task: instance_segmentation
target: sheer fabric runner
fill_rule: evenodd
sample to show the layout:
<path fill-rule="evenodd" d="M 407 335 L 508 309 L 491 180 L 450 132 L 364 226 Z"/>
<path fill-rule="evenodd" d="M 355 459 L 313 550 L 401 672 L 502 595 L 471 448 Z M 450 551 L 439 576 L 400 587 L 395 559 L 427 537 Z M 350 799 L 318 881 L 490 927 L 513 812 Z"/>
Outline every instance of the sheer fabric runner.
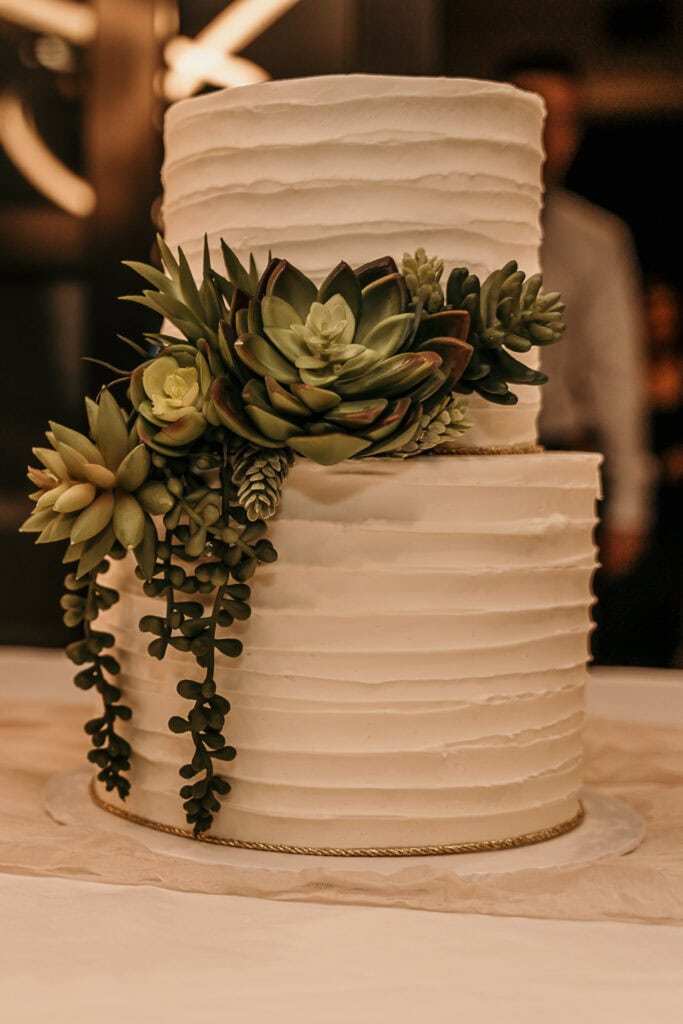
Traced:
<path fill-rule="evenodd" d="M 50 776 L 80 768 L 88 745 L 82 731 L 83 709 L 72 704 L 1 700 L 0 725 L 3 741 L 0 759 L 0 871 L 18 874 L 70 877 L 205 893 L 237 893 L 303 901 L 383 904 L 434 910 L 580 920 L 614 920 L 675 923 L 683 921 L 683 863 L 680 857 L 680 837 L 683 831 L 683 765 L 680 758 L 683 731 L 677 728 L 589 719 L 586 730 L 587 757 L 586 783 L 625 800 L 646 818 L 647 832 L 644 843 L 631 854 L 584 866 L 545 870 L 527 870 L 508 875 L 462 880 L 451 877 L 447 887 L 430 885 L 429 865 L 410 869 L 385 895 L 363 892 L 362 873 L 354 876 L 359 885 L 352 891 L 326 888 L 317 869 L 298 870 L 292 857 L 293 882 L 289 892 L 265 865 L 255 891 L 246 893 L 238 888 L 236 877 L 219 864 L 201 864 L 188 860 L 174 860 L 146 848 L 143 837 L 114 835 L 98 828 L 58 825 L 43 810 L 43 793 Z"/>

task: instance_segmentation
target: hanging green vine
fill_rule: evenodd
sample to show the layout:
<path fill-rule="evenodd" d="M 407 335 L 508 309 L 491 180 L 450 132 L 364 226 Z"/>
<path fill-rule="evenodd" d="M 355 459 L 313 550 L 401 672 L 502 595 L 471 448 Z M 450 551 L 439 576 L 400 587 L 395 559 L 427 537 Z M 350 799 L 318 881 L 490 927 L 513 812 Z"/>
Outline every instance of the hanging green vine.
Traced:
<path fill-rule="evenodd" d="M 101 610 L 106 610 L 120 599 L 117 591 L 100 583 L 99 576 L 109 569 L 108 563 L 104 562 L 79 579 L 72 572 L 67 575 L 65 581 L 66 594 L 61 599 L 65 624 L 69 627 L 83 626 L 83 637 L 69 644 L 66 649 L 67 656 L 78 666 L 85 666 L 76 673 L 74 683 L 83 690 L 95 689 L 101 697 L 103 706 L 102 714 L 85 722 L 85 732 L 90 736 L 93 747 L 87 758 L 98 767 L 97 778 L 104 784 L 107 791 L 115 790 L 121 799 L 127 797 L 131 783 L 124 773 L 130 770 L 131 749 L 129 744 L 116 730 L 117 721 L 128 721 L 131 717 L 131 709 L 121 702 L 122 691 L 107 678 L 120 674 L 120 664 L 113 654 L 105 652 L 114 645 L 115 637 L 110 633 L 93 629 L 93 623 Z"/>

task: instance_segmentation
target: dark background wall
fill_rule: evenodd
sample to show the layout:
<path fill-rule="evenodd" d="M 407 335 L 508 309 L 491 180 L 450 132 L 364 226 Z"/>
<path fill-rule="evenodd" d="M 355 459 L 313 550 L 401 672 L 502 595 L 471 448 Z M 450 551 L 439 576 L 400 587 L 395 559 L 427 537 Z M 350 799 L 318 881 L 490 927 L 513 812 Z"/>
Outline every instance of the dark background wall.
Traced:
<path fill-rule="evenodd" d="M 47 416 L 79 423 L 84 385 L 94 392 L 105 376 L 79 359 L 89 354 L 125 363 L 125 349 L 114 341 L 116 333 L 136 334 L 150 326 L 142 309 L 117 302 L 117 295 L 130 290 L 134 278 L 119 265 L 123 258 L 147 259 L 154 236 L 149 210 L 159 188 L 161 101 L 156 91 L 163 41 L 176 30 L 193 37 L 225 4 L 215 0 L 93 0 L 101 22 L 97 42 L 86 50 L 63 46 L 61 67 L 50 66 L 50 48 L 41 34 L 0 22 L 0 90 L 14 90 L 28 101 L 43 136 L 66 163 L 93 182 L 99 199 L 95 215 L 81 220 L 55 208 L 26 183 L 0 148 L 0 308 L 5 352 L 0 423 L 3 475 L 0 499 L 0 556 L 3 572 L 0 603 L 0 642 L 55 644 L 63 640 L 57 607 L 62 573 L 57 546 L 38 549 L 15 529 L 28 512 L 24 475 L 32 444 L 40 444 Z M 571 186 L 624 217 L 633 229 L 643 265 L 682 284 L 683 269 L 677 250 L 681 233 L 680 174 L 674 150 L 683 125 L 683 0 L 567 0 L 562 4 L 533 0 L 318 0 L 303 0 L 243 51 L 277 78 L 349 72 L 491 76 L 498 62 L 516 51 L 558 46 L 580 63 L 586 74 L 586 135 L 570 177 Z"/>

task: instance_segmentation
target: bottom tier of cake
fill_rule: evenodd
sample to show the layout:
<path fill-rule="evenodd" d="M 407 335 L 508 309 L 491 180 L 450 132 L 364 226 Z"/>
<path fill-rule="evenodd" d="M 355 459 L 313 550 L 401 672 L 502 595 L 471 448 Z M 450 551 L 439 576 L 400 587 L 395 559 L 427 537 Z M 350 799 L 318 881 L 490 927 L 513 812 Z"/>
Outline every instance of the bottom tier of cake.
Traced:
<path fill-rule="evenodd" d="M 277 564 L 260 567 L 253 582 L 252 618 L 231 631 L 245 642 L 242 658 L 219 665 L 220 690 L 232 703 L 226 734 L 239 753 L 224 769 L 233 787 L 214 823 L 212 835 L 244 842 L 330 848 L 411 847 L 494 841 L 549 830 L 577 820 L 581 765 L 581 729 L 594 552 L 593 537 L 599 458 L 591 454 L 539 453 L 358 460 L 327 469 L 299 459 L 287 481 L 282 507 L 269 532 L 280 556 Z M 134 749 L 127 812 L 175 828 L 186 828 L 177 769 L 192 755 L 188 735 L 171 735 L 166 726 L 171 715 L 186 714 L 186 703 L 174 692 L 177 680 L 192 673 L 192 657 L 171 652 L 161 664 L 145 654 L 148 638 L 137 631 L 140 616 L 159 612 L 159 602 L 143 596 L 129 560 L 115 565 L 110 578 L 123 598 L 105 617 L 117 639 L 124 699 L 134 714 L 122 728 Z M 116 797 L 97 790 L 116 806 Z"/>

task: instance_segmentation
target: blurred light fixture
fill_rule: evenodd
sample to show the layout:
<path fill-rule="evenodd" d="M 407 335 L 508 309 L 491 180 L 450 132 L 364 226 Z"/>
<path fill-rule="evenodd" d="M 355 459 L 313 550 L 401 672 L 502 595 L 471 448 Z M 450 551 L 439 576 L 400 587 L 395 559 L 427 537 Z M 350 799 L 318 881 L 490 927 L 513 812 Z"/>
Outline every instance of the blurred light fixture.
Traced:
<path fill-rule="evenodd" d="M 73 71 L 75 67 L 74 52 L 71 47 L 62 37 L 54 35 L 41 35 L 35 41 L 33 48 L 33 53 L 37 63 L 48 70 L 55 72 L 62 73 Z"/>
<path fill-rule="evenodd" d="M 235 55 L 256 38 L 287 11 L 297 4 L 300 0 L 235 0 L 201 31 L 194 40 L 178 35 L 167 43 L 163 54 L 169 67 L 164 79 L 164 96 L 171 102 L 194 94 L 205 84 L 225 86 L 241 85 L 266 80 L 270 77 L 266 71 L 254 63 Z"/>
<path fill-rule="evenodd" d="M 57 35 L 75 45 L 86 45 L 94 39 L 97 29 L 98 20 L 95 11 L 86 3 L 75 2 L 75 0 L 0 0 L 0 17 L 33 31 Z"/>
<path fill-rule="evenodd" d="M 33 122 L 27 115 L 19 97 L 11 92 L 0 93 L 0 142 L 8 157 L 20 173 L 43 195 L 74 216 L 85 218 L 93 214 L 96 204 L 96 194 L 91 185 L 68 168 L 48 147 L 38 133 Z"/>
<path fill-rule="evenodd" d="M 165 73 L 163 86 L 165 98 L 174 101 L 192 94 L 198 86 L 208 82 L 213 85 L 228 87 L 238 84 L 249 84 L 268 80 L 270 76 L 263 68 L 251 61 L 216 49 L 203 46 L 181 36 L 177 36 L 168 42 L 164 55 L 172 70 Z"/>

